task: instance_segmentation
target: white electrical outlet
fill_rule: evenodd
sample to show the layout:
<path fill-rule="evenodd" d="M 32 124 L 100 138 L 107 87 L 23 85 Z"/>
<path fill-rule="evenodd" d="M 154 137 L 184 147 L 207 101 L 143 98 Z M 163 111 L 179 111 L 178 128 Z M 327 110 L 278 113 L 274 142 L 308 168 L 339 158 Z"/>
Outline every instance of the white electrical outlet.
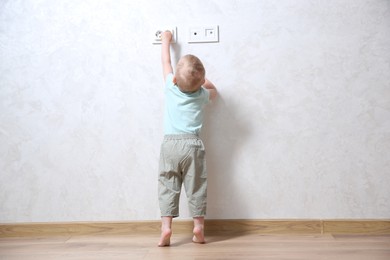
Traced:
<path fill-rule="evenodd" d="M 215 42 L 219 42 L 219 27 L 217 26 L 193 26 L 195 27 L 190 27 L 189 30 L 188 43 L 198 43 Z"/>
<path fill-rule="evenodd" d="M 157 29 L 152 32 L 153 37 L 152 39 L 152 43 L 155 44 L 160 44 L 162 43 L 161 40 L 162 33 L 165 31 L 171 31 L 172 33 L 172 38 L 171 43 L 176 43 L 177 39 L 177 28 L 175 27 L 159 27 L 163 29 Z M 170 29 L 165 29 L 168 28 Z"/>

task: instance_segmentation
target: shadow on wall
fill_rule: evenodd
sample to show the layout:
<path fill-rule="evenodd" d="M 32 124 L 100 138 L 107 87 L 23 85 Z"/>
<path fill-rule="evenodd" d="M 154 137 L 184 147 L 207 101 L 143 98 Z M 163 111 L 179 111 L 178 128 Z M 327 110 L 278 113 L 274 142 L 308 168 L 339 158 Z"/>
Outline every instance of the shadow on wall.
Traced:
<path fill-rule="evenodd" d="M 237 154 L 241 151 L 247 140 L 250 133 L 249 128 L 250 124 L 242 118 L 238 116 L 237 109 L 238 105 L 231 101 L 226 101 L 219 95 L 218 99 L 206 107 L 204 124 L 201 135 L 206 147 L 206 154 L 208 178 L 208 196 L 207 217 L 210 219 L 217 219 L 238 218 L 248 210 L 248 203 L 240 196 L 246 187 L 240 187 L 236 180 L 240 178 L 240 163 L 236 158 Z"/>
<path fill-rule="evenodd" d="M 175 62 L 176 65 L 177 63 L 181 57 L 181 48 L 180 44 L 174 44 L 170 45 L 172 46 L 172 61 L 176 61 Z"/>

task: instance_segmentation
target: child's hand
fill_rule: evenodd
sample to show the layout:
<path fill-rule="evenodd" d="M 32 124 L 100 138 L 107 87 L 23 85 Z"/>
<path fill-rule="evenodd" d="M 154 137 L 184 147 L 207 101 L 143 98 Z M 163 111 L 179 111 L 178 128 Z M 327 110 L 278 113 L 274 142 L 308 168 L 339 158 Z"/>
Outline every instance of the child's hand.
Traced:
<path fill-rule="evenodd" d="M 169 31 L 165 31 L 162 33 L 161 40 L 162 38 L 162 42 L 166 42 L 170 43 L 172 39 L 172 33 Z"/>
<path fill-rule="evenodd" d="M 172 32 L 170 31 L 164 31 L 161 35 L 162 46 L 161 47 L 161 57 L 163 70 L 164 80 L 165 82 L 167 75 L 173 72 L 173 69 L 171 64 L 170 51 L 170 43 L 172 39 Z"/>

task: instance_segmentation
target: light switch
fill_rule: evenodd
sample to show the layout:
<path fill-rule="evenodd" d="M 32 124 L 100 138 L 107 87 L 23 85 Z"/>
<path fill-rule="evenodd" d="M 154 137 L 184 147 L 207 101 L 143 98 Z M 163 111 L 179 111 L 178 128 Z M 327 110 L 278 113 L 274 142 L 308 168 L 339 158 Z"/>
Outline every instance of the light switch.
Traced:
<path fill-rule="evenodd" d="M 188 43 L 200 43 L 215 42 L 219 42 L 219 27 L 217 26 L 195 26 L 189 28 Z"/>

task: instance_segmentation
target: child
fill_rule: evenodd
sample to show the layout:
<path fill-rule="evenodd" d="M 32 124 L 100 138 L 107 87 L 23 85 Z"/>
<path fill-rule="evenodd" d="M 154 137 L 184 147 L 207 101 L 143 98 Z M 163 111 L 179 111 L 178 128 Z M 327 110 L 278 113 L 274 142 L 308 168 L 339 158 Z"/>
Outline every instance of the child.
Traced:
<path fill-rule="evenodd" d="M 205 160 L 205 151 L 203 143 L 199 136 L 203 121 L 203 108 L 206 103 L 216 97 L 217 93 L 215 86 L 205 78 L 205 70 L 200 60 L 191 54 L 183 57 L 179 60 L 174 76 L 170 56 L 170 42 L 172 38 L 171 32 L 167 31 L 162 34 L 162 63 L 165 86 L 165 93 L 164 138 L 161 148 L 159 171 L 159 201 L 162 223 L 160 240 L 157 246 L 169 246 L 172 233 L 171 226 L 173 218 L 179 215 L 179 202 L 181 187 L 184 184 L 191 214 L 194 222 L 193 237 L 193 243 L 205 243 L 204 234 L 204 218 L 206 211 L 207 178 Z"/>

